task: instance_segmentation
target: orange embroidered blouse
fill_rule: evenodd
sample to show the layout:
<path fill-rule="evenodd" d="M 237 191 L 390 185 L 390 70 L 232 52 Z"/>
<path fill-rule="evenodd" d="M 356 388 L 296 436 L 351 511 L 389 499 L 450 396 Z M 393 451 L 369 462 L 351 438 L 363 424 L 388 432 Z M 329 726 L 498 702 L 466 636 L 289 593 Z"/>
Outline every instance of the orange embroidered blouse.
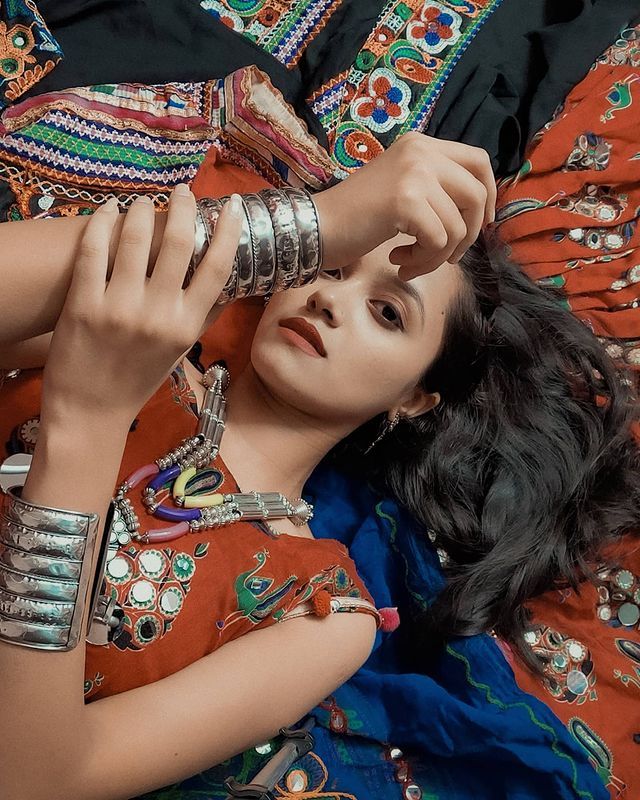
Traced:
<path fill-rule="evenodd" d="M 113 640 L 106 645 L 87 645 L 85 677 L 85 700 L 90 701 L 151 683 L 174 673 L 248 631 L 305 614 L 327 615 L 332 612 L 355 611 L 373 614 L 380 627 L 380 617 L 345 548 L 339 541 L 275 533 L 257 524 L 242 521 L 223 528 L 186 535 L 165 545 L 130 543 L 117 546 L 106 566 L 105 587 L 125 614 Z M 130 431 L 118 481 L 122 481 L 137 468 L 158 458 L 196 430 L 195 398 L 179 367 L 142 409 Z M 7 450 L 32 451 L 37 439 L 41 370 L 30 370 L 5 384 L 0 395 L 0 434 Z M 144 530 L 166 527 L 166 523 L 147 514 L 141 502 L 142 485 L 128 494 Z M 219 491 L 236 493 L 239 488 L 219 457 L 212 466 L 218 471 Z"/>

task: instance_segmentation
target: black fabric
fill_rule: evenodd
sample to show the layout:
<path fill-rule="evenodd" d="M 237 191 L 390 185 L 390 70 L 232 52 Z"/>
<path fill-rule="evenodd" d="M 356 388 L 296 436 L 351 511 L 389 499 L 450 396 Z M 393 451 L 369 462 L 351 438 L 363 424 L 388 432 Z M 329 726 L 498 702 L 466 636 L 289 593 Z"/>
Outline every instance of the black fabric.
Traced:
<path fill-rule="evenodd" d="M 504 0 L 475 38 L 449 78 L 437 103 L 426 132 L 437 137 L 456 140 L 483 147 L 490 153 L 496 173 L 503 175 L 516 171 L 523 161 L 525 149 L 534 134 L 546 123 L 574 85 L 582 79 L 595 59 L 613 42 L 621 29 L 640 14 L 640 0 Z"/>
<path fill-rule="evenodd" d="M 31 94 L 93 83 L 131 81 L 147 83 L 199 80 L 223 77 L 239 67 L 253 63 L 266 72 L 324 147 L 328 137 L 304 100 L 319 86 L 351 65 L 384 6 L 383 0 L 345 0 L 322 31 L 313 38 L 296 67 L 290 70 L 245 37 L 232 31 L 200 8 L 197 0 L 39 0 L 39 9 L 64 50 L 64 60 L 31 90 Z M 571 88 L 585 75 L 591 63 L 613 41 L 621 29 L 640 13 L 640 0 L 504 0 L 481 29 L 448 78 L 426 131 L 431 135 L 485 147 L 498 174 L 507 174 L 518 169 L 531 136 L 546 122 Z"/>
<path fill-rule="evenodd" d="M 386 0 L 343 0 L 341 6 L 334 12 L 326 25 L 307 47 L 298 64 L 302 77 L 307 97 L 329 80 L 351 67 L 370 33 L 375 28 L 378 17 L 387 4 Z"/>
<path fill-rule="evenodd" d="M 123 82 L 158 83 L 207 80 L 224 77 L 240 67 L 254 64 L 268 74 L 273 82 L 323 145 L 327 146 L 326 134 L 305 102 L 306 92 L 298 69 L 288 70 L 279 62 L 245 37 L 237 34 L 201 9 L 197 0 L 39 0 L 39 8 L 51 31 L 61 45 L 64 55 L 63 61 L 31 90 L 31 96 L 74 86 Z"/>

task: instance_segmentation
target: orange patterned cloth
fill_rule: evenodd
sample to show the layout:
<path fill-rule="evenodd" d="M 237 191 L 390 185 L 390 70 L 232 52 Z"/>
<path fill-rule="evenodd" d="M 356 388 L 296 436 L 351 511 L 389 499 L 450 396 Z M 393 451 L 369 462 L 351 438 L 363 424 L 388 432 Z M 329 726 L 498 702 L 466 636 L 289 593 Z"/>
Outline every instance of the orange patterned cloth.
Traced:
<path fill-rule="evenodd" d="M 568 307 L 603 340 L 611 357 L 638 377 L 640 366 L 640 122 L 640 26 L 625 30 L 569 95 L 553 119 L 535 137 L 519 174 L 501 182 L 497 216 L 499 235 L 510 249 L 513 258 L 539 285 L 559 288 Z M 581 744 L 614 798 L 640 798 L 640 645 L 640 543 L 636 537 L 627 536 L 612 557 L 615 568 L 602 573 L 599 585 L 584 584 L 579 595 L 571 590 L 549 592 L 529 604 L 539 631 L 528 635 L 534 650 L 550 659 L 543 682 L 516 663 L 514 668 L 519 685 L 549 705 Z"/>
<path fill-rule="evenodd" d="M 500 236 L 510 249 L 514 260 L 542 285 L 561 288 L 570 309 L 608 343 L 610 354 L 632 368 L 640 368 L 640 227 L 640 33 L 640 25 L 624 31 L 568 96 L 551 121 L 535 136 L 526 160 L 517 174 L 501 183 L 497 214 Z"/>

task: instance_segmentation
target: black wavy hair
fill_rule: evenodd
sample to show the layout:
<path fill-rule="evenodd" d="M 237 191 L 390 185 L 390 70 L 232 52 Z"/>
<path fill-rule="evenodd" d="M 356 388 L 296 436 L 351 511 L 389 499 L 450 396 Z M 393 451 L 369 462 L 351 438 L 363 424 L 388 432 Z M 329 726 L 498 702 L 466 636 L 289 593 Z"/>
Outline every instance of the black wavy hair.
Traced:
<path fill-rule="evenodd" d="M 504 247 L 495 240 L 480 239 L 461 261 L 464 287 L 447 315 L 442 350 L 422 378 L 422 387 L 441 394 L 441 402 L 433 411 L 401 423 L 366 455 L 363 451 L 379 431 L 380 417 L 361 427 L 336 453 L 341 464 L 357 469 L 406 507 L 448 554 L 447 585 L 433 605 L 410 627 L 426 651 L 451 637 L 492 631 L 509 642 L 517 654 L 538 671 L 542 667 L 523 639 L 529 624 L 526 602 L 551 587 L 577 586 L 585 578 L 593 577 L 604 545 L 640 524 L 640 455 L 632 429 L 638 413 L 629 381 L 621 375 L 594 334 L 562 305 L 557 294 L 538 287 L 507 258 Z"/>

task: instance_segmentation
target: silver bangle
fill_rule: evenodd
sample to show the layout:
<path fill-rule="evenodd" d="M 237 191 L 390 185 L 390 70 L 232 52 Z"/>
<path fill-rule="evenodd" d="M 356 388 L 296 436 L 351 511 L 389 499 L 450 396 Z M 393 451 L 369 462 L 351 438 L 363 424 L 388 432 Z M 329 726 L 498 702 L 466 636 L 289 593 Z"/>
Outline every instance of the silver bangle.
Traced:
<path fill-rule="evenodd" d="M 260 195 L 268 208 L 272 221 L 276 246 L 277 273 L 273 291 L 280 291 L 290 288 L 296 280 L 299 272 L 300 243 L 292 206 L 285 192 L 277 189 L 261 190 Z"/>
<path fill-rule="evenodd" d="M 312 282 L 317 278 L 321 265 L 321 250 L 319 224 L 317 210 L 310 194 L 304 190 L 295 188 L 285 189 L 293 209 L 300 242 L 300 266 L 299 277 L 294 286 L 300 286 Z"/>
<path fill-rule="evenodd" d="M 196 208 L 196 214 L 194 222 L 194 248 L 182 287 L 184 289 L 188 287 L 195 273 L 197 267 L 204 256 L 210 244 L 210 232 L 202 213 L 201 207 L 197 203 Z"/>
<path fill-rule="evenodd" d="M 36 600 L 48 600 L 67 602 L 75 602 L 78 596 L 79 585 L 77 581 L 66 581 L 59 579 L 53 579 L 13 570 L 1 565 L 0 570 L 0 588 L 18 595 Z"/>
<path fill-rule="evenodd" d="M 0 614 L 12 619 L 47 625 L 52 624 L 63 626 L 70 626 L 72 621 L 73 613 L 75 607 L 73 603 L 69 602 L 33 600 L 0 589 Z"/>
<path fill-rule="evenodd" d="M 263 200 L 259 194 L 250 194 L 244 196 L 253 235 L 255 271 L 255 281 L 252 296 L 265 296 L 272 291 L 276 276 L 277 265 L 274 229 L 269 211 Z"/>
<path fill-rule="evenodd" d="M 86 537 L 91 527 L 98 519 L 98 515 L 79 513 L 32 504 L 22 499 L 17 492 L 15 487 L 8 489 L 7 496 L 9 502 L 5 503 L 4 513 L 5 517 L 22 525 L 41 531 L 70 536 L 81 536 Z"/>
<path fill-rule="evenodd" d="M 55 558 L 39 555 L 0 543 L 0 568 L 5 567 L 18 572 L 24 572 L 31 575 L 78 582 L 81 575 L 82 561 L 76 561 L 66 558 Z"/>
<path fill-rule="evenodd" d="M 85 548 L 85 538 L 81 536 L 65 536 L 43 532 L 21 525 L 7 518 L 4 514 L 0 514 L 0 543 L 39 555 L 62 558 L 68 558 L 74 560 L 82 560 Z"/>
<path fill-rule="evenodd" d="M 74 637 L 71 626 L 60 626 L 32 623 L 0 615 L 0 640 L 8 643 L 40 649 L 47 649 L 61 651 L 69 650 L 76 646 L 78 642 Z M 72 648 L 68 645 L 73 642 Z"/>
<path fill-rule="evenodd" d="M 239 299 L 251 295 L 255 282 L 255 255 L 252 229 L 248 209 L 243 196 L 241 195 L 244 211 L 241 233 L 238 246 L 237 261 L 237 278 L 235 299 Z"/>
<path fill-rule="evenodd" d="M 198 224 L 202 223 L 205 231 L 205 247 L 194 252 L 192 263 L 193 269 L 190 280 L 204 257 L 211 243 L 211 237 L 214 231 L 225 202 L 225 197 L 204 197 L 196 202 L 199 220 Z M 238 257 L 236 253 L 232 271 L 218 299 L 218 304 L 228 303 L 235 298 L 238 273 Z"/>

